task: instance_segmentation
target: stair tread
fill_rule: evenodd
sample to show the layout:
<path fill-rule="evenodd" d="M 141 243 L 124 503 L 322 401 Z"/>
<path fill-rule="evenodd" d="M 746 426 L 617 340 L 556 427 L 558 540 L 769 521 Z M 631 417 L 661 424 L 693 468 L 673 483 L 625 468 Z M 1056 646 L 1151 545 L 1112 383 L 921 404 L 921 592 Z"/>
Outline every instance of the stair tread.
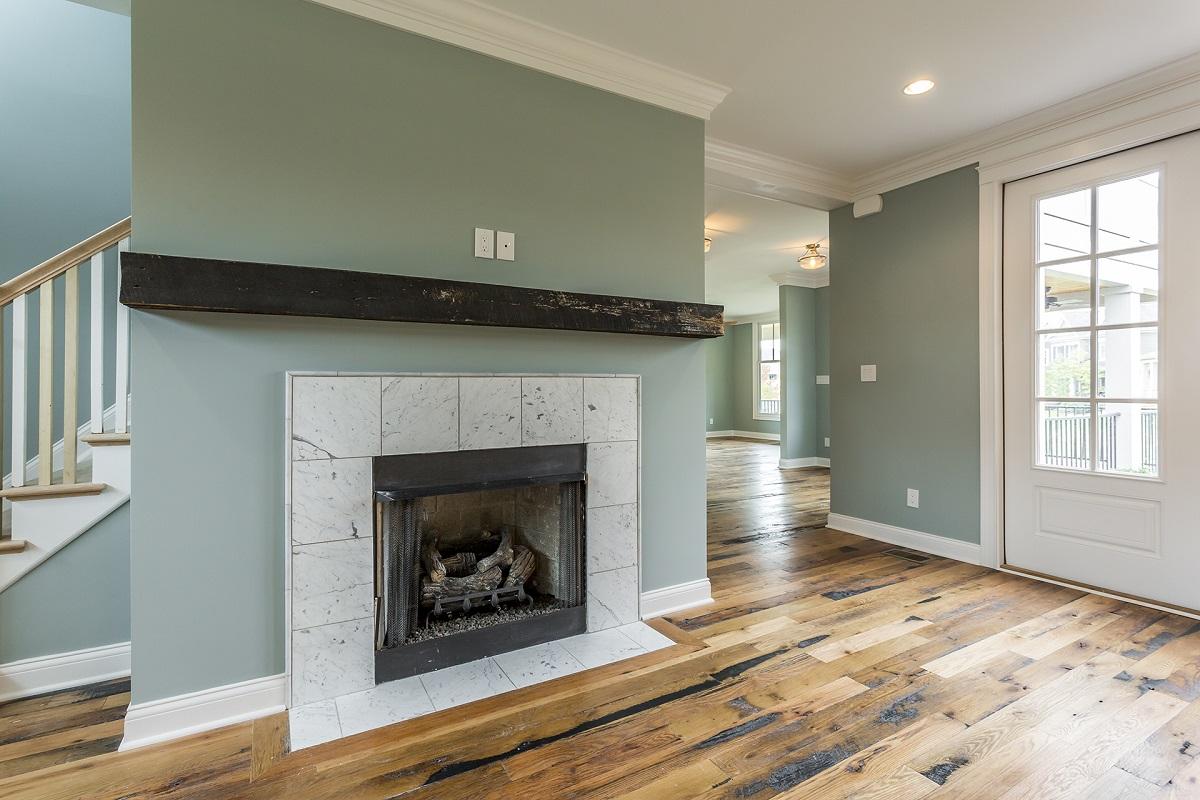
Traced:
<path fill-rule="evenodd" d="M 26 547 L 25 540 L 5 538 L 7 539 L 0 539 L 0 555 L 5 554 L 22 552 Z"/>
<path fill-rule="evenodd" d="M 85 435 L 80 437 L 80 441 L 93 447 L 100 446 L 123 445 L 128 445 L 131 439 L 129 432 L 121 433 L 110 433 L 94 433 Z"/>
<path fill-rule="evenodd" d="M 14 501 L 44 499 L 84 495 L 95 495 L 103 491 L 108 485 L 104 483 L 77 483 L 68 485 L 59 484 L 41 485 L 35 485 L 6 489 L 0 492 L 0 498 Z"/>

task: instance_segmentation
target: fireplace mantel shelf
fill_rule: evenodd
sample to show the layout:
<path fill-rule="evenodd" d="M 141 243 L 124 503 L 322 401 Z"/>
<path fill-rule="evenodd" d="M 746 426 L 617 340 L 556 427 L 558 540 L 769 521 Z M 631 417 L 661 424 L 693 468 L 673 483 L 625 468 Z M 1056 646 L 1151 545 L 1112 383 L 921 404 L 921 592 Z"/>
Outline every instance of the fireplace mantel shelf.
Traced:
<path fill-rule="evenodd" d="M 723 334 L 723 306 L 572 292 L 346 270 L 127 252 L 122 255 L 120 301 L 130 308 L 238 313 L 603 332 L 691 338 L 715 338 Z"/>

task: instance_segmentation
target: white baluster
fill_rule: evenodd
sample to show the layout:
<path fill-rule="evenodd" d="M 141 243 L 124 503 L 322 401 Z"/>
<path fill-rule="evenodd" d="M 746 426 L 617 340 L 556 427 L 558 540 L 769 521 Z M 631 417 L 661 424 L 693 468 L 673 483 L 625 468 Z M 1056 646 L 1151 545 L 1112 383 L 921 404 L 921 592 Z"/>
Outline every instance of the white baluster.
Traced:
<path fill-rule="evenodd" d="M 91 432 L 96 434 L 103 433 L 104 395 L 105 380 L 104 365 L 104 253 L 98 253 L 91 258 L 90 342 L 90 396 Z"/>
<path fill-rule="evenodd" d="M 116 308 L 116 345 L 115 368 L 115 433 L 126 433 L 128 429 L 128 392 L 129 370 L 129 325 L 128 308 L 118 301 Z M 124 253 L 129 249 L 130 240 L 126 238 L 121 240 L 118 246 L 118 253 Z M 118 297 L 120 289 L 120 269 L 118 260 Z"/>
<path fill-rule="evenodd" d="M 11 378 L 12 413 L 11 417 L 12 433 L 11 454 L 12 458 L 11 487 L 20 487 L 25 485 L 26 440 L 26 368 L 27 328 L 26 305 L 26 295 L 22 294 L 14 299 L 12 306 L 13 310 Z"/>

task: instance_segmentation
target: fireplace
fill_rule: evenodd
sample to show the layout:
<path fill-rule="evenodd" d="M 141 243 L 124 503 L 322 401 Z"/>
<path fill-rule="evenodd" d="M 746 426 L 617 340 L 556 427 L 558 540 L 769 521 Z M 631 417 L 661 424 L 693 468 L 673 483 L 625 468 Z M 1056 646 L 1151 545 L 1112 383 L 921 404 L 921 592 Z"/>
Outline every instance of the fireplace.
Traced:
<path fill-rule="evenodd" d="M 586 446 L 569 444 L 374 457 L 372 465 L 375 506 L 375 679 L 378 684 L 581 633 L 586 629 Z"/>

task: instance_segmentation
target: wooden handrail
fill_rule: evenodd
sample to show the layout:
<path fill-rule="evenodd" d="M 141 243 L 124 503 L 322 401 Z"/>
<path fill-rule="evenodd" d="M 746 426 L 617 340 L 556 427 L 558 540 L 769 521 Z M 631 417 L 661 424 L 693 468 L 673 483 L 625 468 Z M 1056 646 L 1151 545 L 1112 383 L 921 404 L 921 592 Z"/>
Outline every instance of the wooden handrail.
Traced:
<path fill-rule="evenodd" d="M 0 285 L 0 306 L 7 304 L 19 296 L 39 286 L 87 260 L 92 256 L 116 244 L 131 234 L 131 217 L 127 217 L 66 250 Z"/>

